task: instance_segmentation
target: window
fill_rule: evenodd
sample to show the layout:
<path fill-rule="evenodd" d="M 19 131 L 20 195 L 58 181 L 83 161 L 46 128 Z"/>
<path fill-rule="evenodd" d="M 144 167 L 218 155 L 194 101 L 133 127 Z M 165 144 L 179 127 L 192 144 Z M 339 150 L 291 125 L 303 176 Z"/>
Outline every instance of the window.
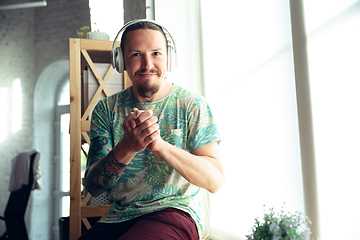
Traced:
<path fill-rule="evenodd" d="M 123 0 L 104 0 L 100 1 L 94 0 L 90 0 L 89 2 L 91 17 L 91 27 L 92 31 L 97 31 L 104 32 L 108 34 L 110 39 L 108 40 L 112 41 L 115 39 L 116 35 L 120 29 L 123 25 Z"/>
<path fill-rule="evenodd" d="M 70 145 L 69 124 L 70 120 L 69 107 L 70 102 L 69 89 L 69 81 L 67 80 L 63 85 L 59 93 L 56 110 L 55 127 L 56 136 L 55 161 L 55 183 L 54 196 L 55 200 L 54 215 L 54 223 L 58 222 L 59 218 L 64 217 L 68 217 L 69 215 L 70 198 L 69 197 L 70 185 L 69 181 L 70 161 Z"/>
<path fill-rule="evenodd" d="M 307 178 L 301 172 L 301 164 L 292 43 L 291 36 L 289 1 L 231 1 L 202 1 L 202 14 L 206 95 L 212 107 L 224 141 L 220 144 L 226 173 L 226 182 L 224 188 L 217 194 L 213 195 L 211 205 L 213 226 L 244 236 L 253 224 L 255 217 L 262 215 L 262 205 L 278 208 L 284 201 L 289 209 L 304 211 L 302 178 Z M 360 239 L 356 229 L 360 222 L 357 217 L 360 213 L 358 184 L 360 177 L 358 173 L 360 154 L 360 114 L 358 110 L 360 101 L 360 56 L 360 33 L 358 29 L 360 22 L 360 2 L 355 0 L 333 1 L 319 1 L 303 0 L 307 40 L 307 48 L 313 122 L 318 196 L 320 233 L 322 239 Z"/>
<path fill-rule="evenodd" d="M 360 194 L 359 189 L 360 177 L 358 173 L 360 166 L 360 113 L 359 109 L 360 99 L 360 44 L 360 33 L 359 29 L 360 23 L 360 2 L 353 0 L 331 1 L 318 1 L 304 0 L 304 6 L 306 29 L 308 40 L 308 54 L 314 133 L 314 140 L 317 169 L 319 204 L 321 239 L 360 239 L 359 235 L 356 230 L 360 223 L 358 216 L 360 212 Z"/>
<path fill-rule="evenodd" d="M 226 177 L 224 187 L 211 197 L 211 226 L 222 229 L 244 237 L 253 224 L 255 217 L 262 216 L 264 205 L 280 210 L 284 201 L 288 210 L 298 210 L 304 212 L 300 150 L 298 130 L 295 83 L 291 38 L 290 13 L 288 1 L 267 0 L 259 1 L 202 1 L 203 48 L 204 54 L 206 96 L 214 113 L 222 138 L 220 146 Z"/>
<path fill-rule="evenodd" d="M 69 85 L 69 79 L 63 85 L 60 91 L 57 103 L 56 112 L 56 119 L 55 128 L 56 135 L 55 166 L 55 188 L 53 193 L 55 201 L 54 214 L 54 226 L 58 225 L 59 218 L 64 217 L 68 217 L 70 213 L 70 198 L 69 194 L 70 188 L 70 136 L 69 132 L 70 116 L 69 106 L 70 102 Z M 83 148 L 84 150 L 81 154 L 81 173 L 83 178 L 86 165 L 86 158 L 85 154 L 88 150 L 88 145 L 84 143 Z M 58 237 L 58 230 L 56 229 L 53 231 L 55 232 L 54 236 Z"/>
<path fill-rule="evenodd" d="M 0 100 L 2 103 L 0 107 L 0 112 L 2 113 L 2 117 L 0 119 L 0 142 L 4 141 L 8 137 L 12 134 L 15 134 L 22 129 L 22 117 L 23 115 L 22 110 L 23 106 L 22 101 L 23 94 L 22 91 L 21 80 L 17 78 L 12 83 L 11 87 L 0 87 Z M 10 128 L 6 127 L 10 125 Z"/>
<path fill-rule="evenodd" d="M 0 90 L 0 101 L 3 103 L 1 107 L 0 106 L 0 110 L 3 114 L 3 116 L 8 116 L 8 88 L 4 87 L 1 87 Z M 0 129 L 0 142 L 4 141 L 6 139 L 7 133 L 7 129 L 8 128 L 4 127 L 8 125 L 8 119 L 5 117 L 4 117 L 0 119 L 0 125 L 2 126 Z"/>

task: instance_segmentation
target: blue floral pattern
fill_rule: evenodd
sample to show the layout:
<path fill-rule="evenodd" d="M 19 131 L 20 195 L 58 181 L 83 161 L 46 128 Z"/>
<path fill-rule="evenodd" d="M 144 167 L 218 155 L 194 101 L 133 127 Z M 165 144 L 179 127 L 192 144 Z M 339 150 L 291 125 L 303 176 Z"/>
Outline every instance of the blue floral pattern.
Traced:
<path fill-rule="evenodd" d="M 91 132 L 91 138 L 103 137 L 107 138 L 107 143 L 102 147 L 104 154 L 110 151 L 123 136 L 122 122 L 134 107 L 143 110 L 152 110 L 158 121 L 162 138 L 171 144 L 190 152 L 196 148 L 214 141 L 220 141 L 217 127 L 214 121 L 212 113 L 206 101 L 202 96 L 194 94 L 174 84 L 170 93 L 160 101 L 148 103 L 139 103 L 131 95 L 129 88 L 98 102 L 92 115 Z M 110 211 L 99 221 L 106 222 L 119 222 L 128 220 L 144 214 L 170 207 L 174 207 L 187 212 L 192 216 L 198 227 L 200 237 L 203 229 L 201 222 L 203 212 L 201 204 L 197 197 L 200 188 L 191 184 L 164 161 L 149 151 L 139 152 L 120 175 L 117 181 L 112 187 L 109 199 L 111 203 Z M 97 159 L 88 159 L 88 164 L 90 165 Z"/>

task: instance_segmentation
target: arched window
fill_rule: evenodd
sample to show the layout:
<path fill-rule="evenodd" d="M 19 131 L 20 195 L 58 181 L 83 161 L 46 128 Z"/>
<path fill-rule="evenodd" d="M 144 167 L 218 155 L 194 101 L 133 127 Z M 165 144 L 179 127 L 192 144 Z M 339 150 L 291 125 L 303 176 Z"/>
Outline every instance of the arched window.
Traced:
<path fill-rule="evenodd" d="M 54 201 L 54 211 L 53 215 L 55 224 L 61 217 L 69 217 L 70 205 L 70 198 L 69 194 L 70 190 L 70 136 L 69 132 L 70 116 L 70 110 L 69 105 L 70 103 L 69 80 L 67 80 L 60 89 L 57 97 L 57 101 L 55 121 L 55 142 L 56 144 L 54 157 L 55 159 L 55 172 Z M 82 149 L 83 149 L 81 157 L 81 175 L 84 176 L 86 164 L 86 154 L 88 151 L 88 144 L 83 144 Z"/>
<path fill-rule="evenodd" d="M 60 117 L 56 117 L 62 112 L 69 112 L 69 106 L 59 99 L 69 99 L 69 94 L 65 95 L 61 93 L 66 91 L 64 87 L 68 81 L 69 71 L 69 59 L 59 59 L 49 64 L 41 73 L 36 83 L 34 94 L 34 140 L 33 147 L 41 153 L 40 166 L 43 185 L 41 191 L 32 193 L 31 212 L 31 224 L 29 228 L 29 237 L 32 239 L 53 239 L 57 240 L 59 237 L 59 218 L 60 214 L 58 208 L 60 175 L 59 167 L 60 159 L 59 155 L 60 151 L 60 136 L 59 138 Z M 62 102 L 60 106 L 59 102 Z"/>
<path fill-rule="evenodd" d="M 55 175 L 54 200 L 55 200 L 54 215 L 55 220 L 61 217 L 69 217 L 69 193 L 70 189 L 69 176 L 70 167 L 69 158 L 70 153 L 69 148 L 70 141 L 69 126 L 70 115 L 69 110 L 69 81 L 66 81 L 59 92 L 55 116 L 55 141 L 56 145 L 55 150 Z"/>

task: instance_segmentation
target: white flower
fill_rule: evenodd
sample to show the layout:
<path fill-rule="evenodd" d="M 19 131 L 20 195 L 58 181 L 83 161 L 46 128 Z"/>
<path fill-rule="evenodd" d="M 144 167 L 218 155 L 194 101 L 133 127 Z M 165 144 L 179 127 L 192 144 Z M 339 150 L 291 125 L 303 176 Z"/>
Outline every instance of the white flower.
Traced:
<path fill-rule="evenodd" d="M 275 222 L 271 222 L 271 224 L 269 226 L 271 233 L 272 231 L 274 235 L 278 232 L 280 228 Z"/>

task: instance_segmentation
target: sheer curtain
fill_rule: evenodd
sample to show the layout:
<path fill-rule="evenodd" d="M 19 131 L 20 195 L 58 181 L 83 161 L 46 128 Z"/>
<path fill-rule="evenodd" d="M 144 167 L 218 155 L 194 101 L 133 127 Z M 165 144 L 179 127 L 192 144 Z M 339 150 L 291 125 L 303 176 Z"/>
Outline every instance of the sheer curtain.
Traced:
<path fill-rule="evenodd" d="M 202 17 L 206 96 L 211 105 L 220 129 L 223 141 L 220 145 L 226 174 L 226 184 L 220 192 L 211 197 L 212 226 L 245 236 L 254 222 L 254 218 L 262 215 L 263 205 L 279 209 L 284 201 L 287 209 L 291 211 L 296 210 L 304 212 L 303 190 L 302 177 L 293 57 L 291 34 L 289 1 L 267 0 L 243 1 L 202 1 Z M 360 67 L 360 2 L 355 0 L 330 1 L 324 0 L 303 0 L 306 32 L 313 125 L 319 209 L 319 221 L 321 239 L 360 239 L 360 235 L 356 229 L 360 224 L 360 193 L 359 189 L 360 177 L 358 173 L 360 166 Z"/>
<path fill-rule="evenodd" d="M 309 69 L 313 116 L 315 151 L 316 156 L 319 199 L 320 225 L 322 239 L 347 239 L 360 240 L 360 235 L 357 230 L 360 223 L 359 217 L 360 211 L 360 175 L 358 174 L 360 167 L 360 81 L 360 2 L 355 0 L 329 1 L 319 0 L 315 1 L 304 0 L 304 6 L 306 29 L 308 40 L 308 47 Z"/>
<path fill-rule="evenodd" d="M 294 70 L 291 40 L 290 12 L 288 1 L 268 0 L 244 1 L 207 1 L 202 1 L 202 19 L 206 94 L 214 113 L 222 136 L 221 151 L 226 177 L 226 182 L 222 190 L 211 197 L 212 226 L 244 236 L 254 223 L 254 218 L 263 216 L 263 210 L 273 207 L 280 211 L 283 203 L 289 211 L 304 211 L 300 150 L 298 128 Z"/>

